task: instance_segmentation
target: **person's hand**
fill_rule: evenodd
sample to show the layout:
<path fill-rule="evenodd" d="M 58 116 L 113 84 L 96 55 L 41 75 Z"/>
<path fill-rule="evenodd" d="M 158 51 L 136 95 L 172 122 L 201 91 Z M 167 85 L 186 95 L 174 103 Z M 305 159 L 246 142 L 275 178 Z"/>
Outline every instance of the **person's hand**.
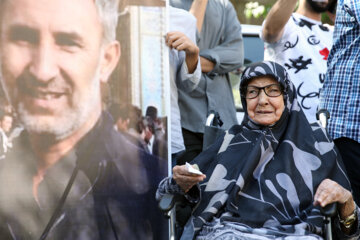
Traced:
<path fill-rule="evenodd" d="M 314 196 L 314 206 L 319 205 L 322 207 L 334 202 L 338 202 L 338 211 L 341 218 L 344 219 L 353 213 L 356 207 L 352 196 L 351 192 L 344 188 L 336 182 L 329 179 L 325 179 L 320 183 Z"/>
<path fill-rule="evenodd" d="M 199 55 L 199 49 L 196 44 L 191 41 L 184 33 L 173 31 L 175 32 L 171 32 L 167 33 L 166 38 L 166 44 L 171 48 L 173 48 L 179 51 L 185 51 L 186 55 L 185 59 L 186 63 L 189 73 L 193 73 L 196 69 L 198 61 Z"/>
<path fill-rule="evenodd" d="M 204 174 L 200 175 L 192 173 L 190 173 L 187 169 L 186 165 L 182 165 L 180 166 L 175 166 L 173 169 L 173 176 L 172 176 L 175 181 L 181 188 L 185 193 L 187 192 L 195 185 L 199 182 L 203 181 L 206 177 Z"/>
<path fill-rule="evenodd" d="M 199 54 L 199 49 L 196 44 L 191 41 L 185 34 L 181 32 L 174 31 L 172 32 L 168 32 L 166 36 L 166 44 L 171 48 L 173 48 L 179 51 L 185 51 L 186 53 L 186 55 L 195 55 L 196 57 L 197 58 Z"/>

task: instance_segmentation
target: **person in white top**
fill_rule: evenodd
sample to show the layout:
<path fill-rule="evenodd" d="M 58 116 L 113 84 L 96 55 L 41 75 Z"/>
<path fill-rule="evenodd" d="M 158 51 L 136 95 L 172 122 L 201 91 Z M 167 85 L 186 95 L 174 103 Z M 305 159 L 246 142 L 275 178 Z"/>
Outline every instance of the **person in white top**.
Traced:
<path fill-rule="evenodd" d="M 178 104 L 178 86 L 185 88 L 190 92 L 196 88 L 201 78 L 201 69 L 199 57 L 199 49 L 196 44 L 196 20 L 194 16 L 187 11 L 178 8 L 170 7 L 170 32 L 167 33 L 166 42 L 170 49 L 169 53 L 170 69 L 171 102 L 171 149 L 173 164 L 174 165 L 177 157 L 185 150 L 184 142 L 181 127 L 181 123 L 180 112 Z"/>
<path fill-rule="evenodd" d="M 321 21 L 321 13 L 328 11 L 334 12 L 336 4 L 336 0 L 299 0 L 299 4 L 295 14 L 293 11 L 297 4 L 298 0 L 278 0 L 271 9 L 263 24 L 262 28 L 261 37 L 265 43 L 265 48 L 264 59 L 277 62 L 285 67 L 288 71 L 290 77 L 297 89 L 298 100 L 309 122 L 316 122 L 316 113 L 319 102 L 319 92 L 323 84 L 327 67 L 327 58 L 331 48 L 333 31 L 330 26 L 323 25 Z"/>

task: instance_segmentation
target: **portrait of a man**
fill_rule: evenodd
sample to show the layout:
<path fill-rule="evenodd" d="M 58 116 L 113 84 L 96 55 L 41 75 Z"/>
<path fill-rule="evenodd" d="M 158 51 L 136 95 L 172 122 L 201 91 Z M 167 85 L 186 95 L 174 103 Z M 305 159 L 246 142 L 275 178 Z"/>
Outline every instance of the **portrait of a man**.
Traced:
<path fill-rule="evenodd" d="M 12 149 L 6 157 L 5 161 L 0 162 L 0 239 L 158 239 L 164 225 L 159 222 L 154 195 L 157 184 L 167 171 L 167 166 L 161 165 L 157 157 L 146 152 L 112 127 L 114 123 L 110 114 L 104 110 L 102 98 L 102 87 L 108 80 L 118 63 L 120 56 L 120 44 L 116 39 L 116 29 L 118 22 L 118 1 L 112 0 L 0 0 L 0 78 L 5 92 L 24 131 L 14 140 Z"/>

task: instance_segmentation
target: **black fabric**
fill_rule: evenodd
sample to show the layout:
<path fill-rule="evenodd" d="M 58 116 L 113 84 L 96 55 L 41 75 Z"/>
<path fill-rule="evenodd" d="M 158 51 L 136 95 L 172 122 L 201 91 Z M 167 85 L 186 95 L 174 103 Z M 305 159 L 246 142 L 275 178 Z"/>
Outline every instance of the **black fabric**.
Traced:
<path fill-rule="evenodd" d="M 334 140 L 335 144 L 337 147 L 342 157 L 348 176 L 350 180 L 353 192 L 353 195 L 354 199 L 358 206 L 360 206 L 360 171 L 359 173 L 360 165 L 360 143 L 358 143 L 358 142 L 348 138 L 343 137 Z"/>
<path fill-rule="evenodd" d="M 203 138 L 204 134 L 202 133 L 196 133 L 183 128 L 182 127 L 182 132 L 184 140 L 185 148 L 186 148 L 185 152 L 181 157 L 177 159 L 177 165 L 182 165 L 186 163 L 186 162 L 190 162 L 203 151 Z"/>
<path fill-rule="evenodd" d="M 183 238 L 187 239 L 197 233 L 206 222 L 210 222 L 215 216 L 224 221 L 240 222 L 250 231 L 261 228 L 262 233 L 277 236 L 316 234 L 320 235 L 323 222 L 318 208 L 313 206 L 313 197 L 320 182 L 326 178 L 334 180 L 344 187 L 350 189 L 349 182 L 344 172 L 340 157 L 326 131 L 317 124 L 310 125 L 307 120 L 297 101 L 295 86 L 290 82 L 287 72 L 281 65 L 271 62 L 263 62 L 252 65 L 245 69 L 241 81 L 242 88 L 253 78 L 260 76 L 271 76 L 279 82 L 285 89 L 284 96 L 285 109 L 279 121 L 271 126 L 263 126 L 253 123 L 246 112 L 242 124 L 233 126 L 209 148 L 201 154 L 193 161 L 207 177 L 200 185 L 202 194 L 200 203 L 184 230 Z M 243 108 L 246 110 L 246 101 L 242 95 Z"/>
<path fill-rule="evenodd" d="M 206 126 L 204 132 L 203 150 L 205 150 L 214 143 L 215 140 L 222 135 L 226 131 L 216 126 Z"/>

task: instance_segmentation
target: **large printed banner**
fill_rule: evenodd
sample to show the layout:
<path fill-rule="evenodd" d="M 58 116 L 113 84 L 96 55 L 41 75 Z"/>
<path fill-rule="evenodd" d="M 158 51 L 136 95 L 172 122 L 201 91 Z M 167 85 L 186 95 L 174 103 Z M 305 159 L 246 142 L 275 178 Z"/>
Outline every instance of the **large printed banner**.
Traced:
<path fill-rule="evenodd" d="M 168 130 L 170 103 L 168 53 L 164 37 L 168 28 L 166 2 L 162 0 L 130 0 L 119 3 L 115 0 L 0 0 L 0 77 L 1 81 L 0 114 L 0 239 L 40 240 L 49 239 L 127 239 L 168 239 L 168 223 L 158 209 L 155 194 L 158 184 L 168 173 Z M 8 125 L 3 124 L 3 119 L 7 119 Z"/>

